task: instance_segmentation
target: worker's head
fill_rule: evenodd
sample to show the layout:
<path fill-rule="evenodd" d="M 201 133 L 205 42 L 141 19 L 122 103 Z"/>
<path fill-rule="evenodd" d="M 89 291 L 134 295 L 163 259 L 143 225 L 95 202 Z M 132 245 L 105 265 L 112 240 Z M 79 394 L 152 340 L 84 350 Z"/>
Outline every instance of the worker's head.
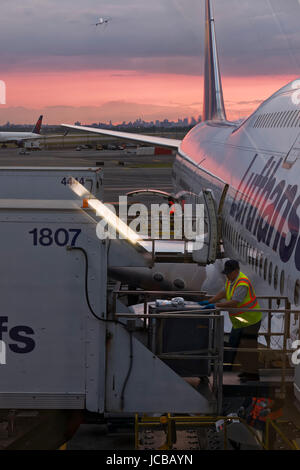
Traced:
<path fill-rule="evenodd" d="M 222 273 L 225 274 L 229 281 L 233 281 L 238 276 L 240 269 L 240 267 L 238 261 L 231 259 L 227 261 L 226 261 L 224 265 L 224 269 L 223 269 Z"/>

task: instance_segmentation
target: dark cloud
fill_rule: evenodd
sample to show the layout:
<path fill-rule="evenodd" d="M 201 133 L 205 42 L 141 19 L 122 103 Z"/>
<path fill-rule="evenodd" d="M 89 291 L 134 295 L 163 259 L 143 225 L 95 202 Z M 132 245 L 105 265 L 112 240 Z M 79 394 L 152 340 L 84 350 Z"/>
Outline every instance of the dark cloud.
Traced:
<path fill-rule="evenodd" d="M 105 2 L 93 0 L 1 0 L 0 41 L 2 46 L 0 55 L 2 68 L 8 71 L 17 69 L 24 70 L 31 67 L 49 70 L 79 70 L 87 68 L 137 70 L 151 72 L 201 74 L 203 69 L 204 25 L 204 0 L 112 0 Z M 300 44 L 299 21 L 300 8 L 298 0 L 214 0 L 214 7 L 222 72 L 226 75 L 234 75 L 281 74 L 300 73 Z M 90 26 L 100 16 L 109 16 L 113 19 L 105 28 Z"/>

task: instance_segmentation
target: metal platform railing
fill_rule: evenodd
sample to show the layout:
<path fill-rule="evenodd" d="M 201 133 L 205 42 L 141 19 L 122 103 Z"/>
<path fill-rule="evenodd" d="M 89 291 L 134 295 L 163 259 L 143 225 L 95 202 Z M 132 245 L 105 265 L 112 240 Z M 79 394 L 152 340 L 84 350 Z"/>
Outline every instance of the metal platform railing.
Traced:
<path fill-rule="evenodd" d="M 230 351 L 253 353 L 259 353 L 264 359 L 264 370 L 270 366 L 272 359 L 272 355 L 280 358 L 280 394 L 283 398 L 286 393 L 286 379 L 289 356 L 295 351 L 288 348 L 288 341 L 290 337 L 291 319 L 292 314 L 297 321 L 300 314 L 300 309 L 291 309 L 291 305 L 287 297 L 279 296 L 258 296 L 259 299 L 268 301 L 268 308 L 260 308 L 260 311 L 267 314 L 267 331 L 259 331 L 259 336 L 265 336 L 267 347 L 245 348 L 240 348 L 224 347 L 223 352 Z M 133 314 L 126 314 L 116 315 L 116 317 L 138 318 L 143 319 L 144 329 L 148 336 L 148 348 L 154 352 L 155 334 L 156 322 L 161 321 L 165 318 L 188 318 L 187 310 L 178 310 L 171 312 L 165 311 L 156 315 L 149 315 L 148 310 L 150 300 L 158 297 L 163 298 L 171 298 L 177 296 L 183 296 L 188 299 L 201 300 L 212 296 L 203 291 L 146 291 L 140 290 L 136 291 L 123 289 L 114 291 L 114 302 L 116 305 L 116 297 L 123 295 L 136 295 L 143 299 L 144 309 L 144 313 L 139 315 Z M 278 315 L 283 315 L 283 332 L 272 332 L 272 317 Z M 272 337 L 276 337 L 281 338 L 282 344 L 280 349 L 275 349 L 271 348 L 271 341 Z M 220 309 L 205 310 L 205 315 L 220 315 Z M 193 319 L 197 311 L 201 315 L 203 315 L 203 310 L 195 308 L 191 309 Z M 172 356 L 173 360 L 177 355 L 181 360 L 183 355 L 185 355 L 185 361 L 190 356 L 186 353 Z M 239 309 L 230 308 L 229 312 L 238 312 Z M 251 311 L 251 309 L 244 309 L 242 311 Z M 162 359 L 168 359 L 163 354 Z M 280 308 L 282 303 L 284 308 Z"/>
<path fill-rule="evenodd" d="M 223 450 L 228 450 L 228 427 L 234 422 L 242 423 L 252 435 L 257 444 L 264 450 L 273 450 L 273 446 L 270 437 L 270 432 L 271 428 L 274 430 L 275 434 L 279 435 L 283 442 L 289 450 L 300 450 L 298 444 L 294 441 L 290 440 L 280 428 L 280 420 L 275 421 L 270 419 L 266 419 L 265 431 L 262 437 L 257 433 L 255 429 L 251 426 L 242 418 L 238 416 L 173 416 L 169 413 L 159 417 L 153 417 L 145 415 L 141 417 L 137 414 L 135 416 L 135 449 L 140 449 L 139 434 L 140 429 L 164 430 L 166 436 L 163 448 L 166 450 L 171 450 L 176 442 L 176 434 L 177 430 L 187 430 L 197 428 L 208 428 L 216 425 L 217 421 L 223 421 L 221 433 L 223 440 Z"/>

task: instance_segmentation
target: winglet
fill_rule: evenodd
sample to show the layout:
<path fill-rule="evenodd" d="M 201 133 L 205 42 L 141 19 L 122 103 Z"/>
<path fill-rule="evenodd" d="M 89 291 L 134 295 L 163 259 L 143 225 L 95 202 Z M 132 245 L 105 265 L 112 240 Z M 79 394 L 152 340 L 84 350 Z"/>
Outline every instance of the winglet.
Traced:
<path fill-rule="evenodd" d="M 226 115 L 224 103 L 221 77 L 219 64 L 214 20 L 212 6 L 210 0 L 206 0 L 206 16 L 205 39 L 205 59 L 204 82 L 204 90 L 203 111 L 202 120 L 205 121 L 211 120 L 216 121 L 226 121 Z"/>
<path fill-rule="evenodd" d="M 34 128 L 33 127 L 32 133 L 36 134 L 40 134 L 40 131 L 42 123 L 43 115 L 41 115 L 38 120 Z"/>

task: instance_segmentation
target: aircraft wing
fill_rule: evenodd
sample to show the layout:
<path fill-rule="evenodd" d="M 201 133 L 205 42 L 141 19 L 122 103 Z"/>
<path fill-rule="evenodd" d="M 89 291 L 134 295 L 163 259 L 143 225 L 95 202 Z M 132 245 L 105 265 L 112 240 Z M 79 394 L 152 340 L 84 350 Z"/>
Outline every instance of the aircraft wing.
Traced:
<path fill-rule="evenodd" d="M 146 144 L 151 144 L 174 149 L 178 149 L 181 143 L 181 140 L 178 140 L 169 138 L 165 138 L 140 134 L 131 133 L 125 132 L 112 131 L 108 130 L 89 127 L 72 125 L 66 124 L 60 124 L 64 127 L 93 133 L 97 134 L 101 134 L 132 141 L 145 143 Z"/>

